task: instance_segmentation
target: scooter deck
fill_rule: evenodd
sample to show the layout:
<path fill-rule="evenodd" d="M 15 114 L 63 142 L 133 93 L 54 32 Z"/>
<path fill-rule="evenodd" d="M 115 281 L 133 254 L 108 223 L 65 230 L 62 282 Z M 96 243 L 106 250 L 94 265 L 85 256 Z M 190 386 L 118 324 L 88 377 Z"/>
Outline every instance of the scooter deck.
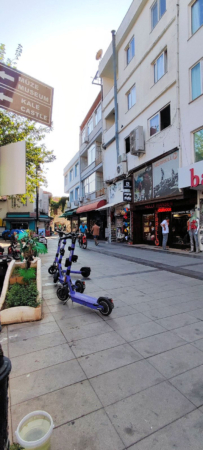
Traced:
<path fill-rule="evenodd" d="M 72 301 L 82 305 L 85 306 L 98 310 L 103 308 L 97 303 L 97 299 L 94 298 L 84 294 L 77 292 L 73 291 L 75 292 L 69 292 L 70 297 Z"/>

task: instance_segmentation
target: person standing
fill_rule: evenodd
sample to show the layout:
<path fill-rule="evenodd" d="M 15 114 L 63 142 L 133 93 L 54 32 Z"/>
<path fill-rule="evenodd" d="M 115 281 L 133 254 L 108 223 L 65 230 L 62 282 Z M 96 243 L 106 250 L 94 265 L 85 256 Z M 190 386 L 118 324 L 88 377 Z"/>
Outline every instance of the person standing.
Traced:
<path fill-rule="evenodd" d="M 162 244 L 163 250 L 166 250 L 167 240 L 168 242 L 169 228 L 169 219 L 167 216 L 166 219 L 162 221 L 160 225 L 162 228 L 162 236 L 163 234 Z"/>
<path fill-rule="evenodd" d="M 98 239 L 100 230 L 100 226 L 98 226 L 97 222 L 94 222 L 93 226 L 91 230 L 92 233 L 94 238 L 95 244 L 97 247 L 98 243 Z"/>

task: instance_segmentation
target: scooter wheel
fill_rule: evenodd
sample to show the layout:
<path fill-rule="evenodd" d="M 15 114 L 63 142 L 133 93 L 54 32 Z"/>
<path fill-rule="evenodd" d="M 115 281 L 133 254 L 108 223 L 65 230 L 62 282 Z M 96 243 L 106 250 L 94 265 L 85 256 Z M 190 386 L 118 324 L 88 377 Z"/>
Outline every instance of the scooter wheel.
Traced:
<path fill-rule="evenodd" d="M 83 293 L 85 289 L 85 287 L 83 283 L 79 280 L 78 279 L 75 283 L 76 289 L 75 288 L 76 292 Z"/>
<path fill-rule="evenodd" d="M 81 271 L 81 275 L 85 278 L 88 278 L 91 272 L 91 269 L 88 267 L 82 267 L 80 271 Z"/>
<path fill-rule="evenodd" d="M 83 249 L 86 249 L 87 247 L 87 242 L 85 243 L 83 243 Z"/>
<path fill-rule="evenodd" d="M 59 277 L 59 273 L 57 272 L 56 272 L 53 277 L 54 284 L 55 283 L 57 282 Z"/>
<path fill-rule="evenodd" d="M 100 313 L 105 316 L 107 316 L 111 314 L 112 310 L 112 308 L 110 302 L 106 299 L 100 299 L 102 300 L 98 300 L 99 305 L 103 307 L 104 308 L 100 310 Z"/>
<path fill-rule="evenodd" d="M 14 260 L 20 260 L 21 256 L 20 253 L 16 252 L 14 252 L 13 255 Z"/>
<path fill-rule="evenodd" d="M 59 300 L 64 301 L 68 299 L 69 295 L 69 293 L 67 287 L 62 286 L 58 286 L 60 287 L 57 290 L 57 298 L 58 296 Z"/>
<path fill-rule="evenodd" d="M 51 265 L 48 270 L 48 273 L 52 275 L 56 273 L 57 269 L 54 265 Z"/>

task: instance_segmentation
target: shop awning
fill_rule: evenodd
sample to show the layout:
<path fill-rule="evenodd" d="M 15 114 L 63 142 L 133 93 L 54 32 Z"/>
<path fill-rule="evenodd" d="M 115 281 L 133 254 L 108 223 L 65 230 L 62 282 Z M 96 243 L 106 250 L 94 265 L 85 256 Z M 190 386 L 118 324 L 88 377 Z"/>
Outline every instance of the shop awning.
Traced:
<path fill-rule="evenodd" d="M 97 210 L 104 206 L 106 204 L 106 200 L 100 200 L 100 201 L 89 204 L 83 206 L 78 208 L 76 212 L 78 213 L 76 214 L 78 214 L 90 211 Z"/>
<path fill-rule="evenodd" d="M 101 207 L 97 208 L 97 210 L 102 210 L 112 207 L 116 205 L 120 205 L 122 203 L 114 202 L 115 203 L 111 202 L 113 203 L 109 203 Z"/>
<path fill-rule="evenodd" d="M 74 213 L 75 215 L 77 210 L 75 209 L 73 210 L 66 211 L 60 216 L 58 217 L 61 218 L 66 218 L 72 216 Z"/>

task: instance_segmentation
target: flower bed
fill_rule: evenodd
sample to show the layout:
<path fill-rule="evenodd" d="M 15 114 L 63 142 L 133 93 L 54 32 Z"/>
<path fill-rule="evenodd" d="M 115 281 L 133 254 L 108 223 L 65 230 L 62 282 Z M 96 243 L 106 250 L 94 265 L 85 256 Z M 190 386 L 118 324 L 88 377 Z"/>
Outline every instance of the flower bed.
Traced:
<path fill-rule="evenodd" d="M 18 323 L 30 321 L 40 320 L 42 316 L 41 299 L 41 260 L 37 257 L 31 264 L 31 269 L 25 269 L 25 263 L 20 263 L 12 261 L 8 268 L 2 292 L 0 303 L 0 308 L 1 324 L 7 324 Z M 9 283 L 10 279 L 12 283 Z"/>

